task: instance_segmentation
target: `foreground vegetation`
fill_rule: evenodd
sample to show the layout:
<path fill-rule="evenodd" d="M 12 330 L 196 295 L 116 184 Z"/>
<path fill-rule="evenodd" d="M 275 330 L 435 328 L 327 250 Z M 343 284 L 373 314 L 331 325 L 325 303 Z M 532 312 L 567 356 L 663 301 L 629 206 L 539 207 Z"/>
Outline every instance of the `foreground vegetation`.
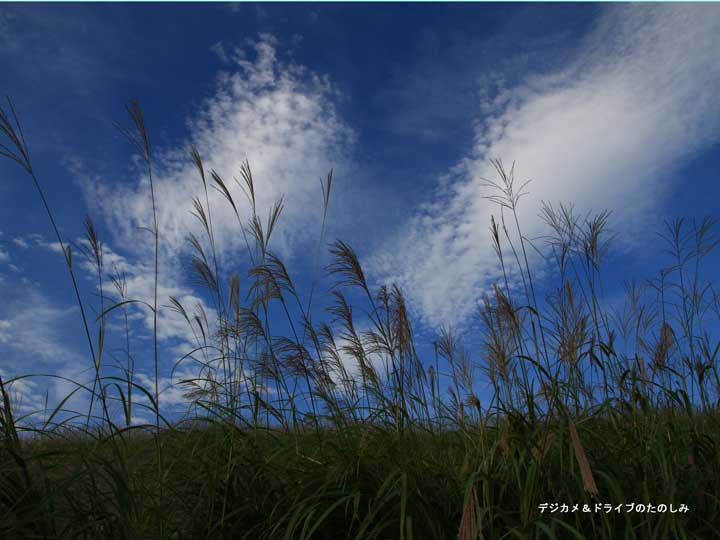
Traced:
<path fill-rule="evenodd" d="M 0 380 L 0 538 L 252 538 L 322 539 L 503 538 L 712 538 L 720 536 L 720 427 L 717 414 L 720 383 L 717 370 L 719 299 L 701 264 L 716 245 L 712 221 L 670 223 L 662 237 L 672 260 L 657 279 L 628 285 L 624 309 L 612 309 L 603 297 L 603 258 L 607 249 L 607 214 L 577 216 L 569 206 L 545 206 L 542 216 L 551 232 L 542 247 L 542 262 L 521 232 L 516 210 L 522 193 L 511 171 L 496 162 L 497 180 L 488 182 L 489 197 L 499 208 L 489 228 L 501 275 L 496 286 L 480 301 L 475 334 L 468 336 L 443 327 L 429 346 L 416 342 L 403 293 L 398 287 L 370 286 L 353 248 L 340 241 L 330 244 L 329 278 L 334 282 L 323 321 L 315 305 L 316 280 L 300 292 L 282 261 L 271 252 L 270 241 L 282 212 L 282 200 L 261 220 L 255 202 L 255 182 L 246 163 L 239 183 L 249 204 L 239 204 L 231 187 L 214 171 L 206 171 L 198 150 L 191 150 L 202 195 L 192 202 L 201 229 L 189 233 L 190 269 L 203 289 L 204 304 L 191 308 L 174 298 L 158 299 L 160 229 L 156 220 L 151 147 L 139 106 L 128 105 L 132 127 L 125 131 L 146 165 L 154 216 L 148 226 L 154 247 L 154 299 L 130 299 L 123 277 L 104 268 L 102 243 L 90 219 L 80 247 L 97 272 L 100 303 L 92 319 L 78 284 L 72 249 L 60 236 L 11 104 L 0 111 L 1 153 L 21 166 L 36 187 L 62 249 L 83 320 L 94 379 L 92 385 L 77 384 L 76 393 L 90 396 L 88 411 L 71 411 L 70 398 L 40 416 L 19 417 L 12 404 L 12 386 L 22 379 Z M 194 407 L 183 419 L 166 416 L 158 383 L 162 353 L 158 340 L 158 307 L 168 301 L 196 336 L 196 348 L 179 360 L 197 367 L 197 375 L 182 382 Z M 147 309 L 153 316 L 154 388 L 140 386 L 128 345 L 122 370 L 113 369 L 103 353 L 111 318 L 123 321 L 131 309 Z M 210 195 L 215 189 L 232 208 L 248 247 L 246 268 L 222 269 L 217 256 Z M 332 172 L 323 185 L 321 247 L 332 186 Z M 136 425 L 138 411 L 153 414 L 152 425 Z M 541 264 L 547 276 L 541 285 L 531 267 Z"/>

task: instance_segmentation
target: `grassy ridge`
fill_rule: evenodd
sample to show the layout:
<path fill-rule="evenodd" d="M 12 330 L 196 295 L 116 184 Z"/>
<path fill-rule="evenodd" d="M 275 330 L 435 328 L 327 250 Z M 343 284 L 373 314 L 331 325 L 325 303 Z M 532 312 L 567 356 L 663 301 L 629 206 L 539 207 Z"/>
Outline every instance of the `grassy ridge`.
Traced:
<path fill-rule="evenodd" d="M 624 310 L 612 310 L 603 296 L 603 261 L 608 248 L 607 213 L 580 217 L 568 206 L 544 206 L 542 217 L 550 232 L 539 259 L 520 226 L 516 211 L 524 188 L 516 184 L 513 172 L 496 161 L 497 179 L 487 183 L 488 198 L 499 207 L 489 226 L 500 273 L 492 292 L 481 299 L 472 351 L 453 329 L 442 328 L 429 348 L 417 343 L 404 293 L 398 286 L 372 286 L 351 246 L 339 241 L 330 244 L 329 278 L 333 281 L 324 322 L 317 318 L 314 278 L 309 290 L 298 290 L 282 260 L 273 254 L 270 243 L 284 207 L 281 200 L 262 219 L 255 203 L 255 182 L 247 162 L 235 187 L 205 166 L 198 150 L 190 149 L 198 174 L 199 196 L 191 202 L 200 227 L 188 235 L 189 268 L 209 309 L 158 297 L 160 230 L 156 219 L 151 146 L 139 105 L 130 103 L 131 128 L 124 131 L 147 166 L 152 214 L 154 298 L 130 298 L 123 276 L 104 269 L 102 241 L 88 218 L 81 253 L 97 271 L 98 320 L 88 320 L 70 245 L 63 242 L 29 157 L 26 142 L 12 106 L 0 110 L 1 153 L 21 166 L 35 185 L 61 246 L 83 320 L 94 377 L 92 385 L 78 385 L 77 392 L 90 396 L 88 411 L 71 412 L 61 403 L 40 422 L 19 421 L 11 400 L 13 380 L 0 380 L 0 538 L 274 538 L 334 539 L 445 538 L 712 538 L 720 536 L 720 432 L 718 418 L 717 326 L 720 303 L 700 264 L 717 245 L 712 220 L 669 222 L 663 237 L 672 262 L 656 279 L 628 286 Z M 196 346 L 185 358 L 198 367 L 197 376 L 184 382 L 194 413 L 184 421 L 165 419 L 159 387 L 158 306 L 167 300 L 196 336 Z M 222 268 L 212 225 L 211 191 L 232 207 L 247 245 L 249 266 L 242 271 Z M 135 373 L 128 313 L 135 308 L 153 313 L 153 386 L 142 388 Z M 107 365 L 104 351 L 111 316 L 125 322 L 126 362 L 119 375 Z M 596 504 L 689 505 L 686 514 L 595 510 Z M 332 187 L 332 172 L 323 184 L 321 246 Z M 154 424 L 138 427 L 132 418 L 150 410 Z M 569 504 L 568 511 L 540 511 L 543 503 Z M 542 264 L 546 275 L 541 284 L 532 267 Z M 245 205 L 233 194 L 243 191 Z"/>
<path fill-rule="evenodd" d="M 162 433 L 165 473 L 163 498 L 154 479 L 155 449 L 150 435 L 113 440 L 60 440 L 31 444 L 22 452 L 27 481 L 19 465 L 3 467 L 4 488 L 14 476 L 16 489 L 6 490 L 4 529 L 5 538 L 156 538 L 161 518 L 167 538 L 455 538 L 607 538 L 714 538 L 717 534 L 717 497 L 720 474 L 717 418 L 696 418 L 697 437 L 688 421 L 668 415 L 614 416 L 607 420 L 587 420 L 579 428 L 601 497 L 592 497 L 584 491 L 571 439 L 559 425 L 553 428 L 552 442 L 541 452 L 543 438 L 526 425 L 435 433 L 414 431 L 402 434 L 359 425 L 338 431 L 296 433 L 250 432 L 213 427 Z M 581 504 L 648 502 L 690 506 L 689 513 L 661 514 L 614 512 L 540 513 L 539 504 L 552 502 Z"/>

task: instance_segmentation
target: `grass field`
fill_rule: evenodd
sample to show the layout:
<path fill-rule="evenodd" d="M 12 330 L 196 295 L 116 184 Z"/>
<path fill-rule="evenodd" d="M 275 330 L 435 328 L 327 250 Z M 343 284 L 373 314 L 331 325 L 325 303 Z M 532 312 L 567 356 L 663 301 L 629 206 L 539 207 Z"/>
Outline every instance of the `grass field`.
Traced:
<path fill-rule="evenodd" d="M 12 380 L 0 380 L 0 538 L 325 539 L 675 538 L 720 539 L 720 423 L 717 416 L 720 381 L 717 371 L 719 298 L 701 263 L 717 244 L 712 220 L 668 222 L 662 238 L 671 260 L 655 279 L 629 283 L 623 309 L 613 309 L 603 297 L 603 263 L 609 242 L 607 213 L 579 217 L 569 206 L 545 206 L 542 217 L 551 233 L 543 252 L 543 279 L 532 270 L 539 258 L 521 232 L 516 210 L 522 193 L 511 170 L 496 161 L 497 178 L 487 185 L 500 217 L 489 224 L 502 277 L 478 303 L 478 327 L 469 347 L 459 333 L 444 327 L 430 344 L 417 342 L 404 290 L 371 284 L 351 246 L 332 241 L 327 277 L 335 285 L 328 299 L 314 298 L 316 285 L 299 291 L 283 261 L 272 253 L 270 241 L 282 213 L 282 200 L 263 218 L 255 204 L 255 181 L 247 163 L 235 187 L 205 168 L 197 149 L 190 150 L 204 194 L 192 203 L 201 228 L 188 236 L 189 267 L 213 313 L 158 296 L 158 259 L 162 233 L 155 218 L 148 226 L 154 247 L 154 299 L 129 298 L 121 275 L 107 281 L 101 240 L 91 220 L 86 220 L 86 255 L 97 269 L 100 305 L 94 318 L 80 289 L 71 246 L 61 237 L 11 104 L 0 110 L 0 152 L 24 169 L 60 242 L 83 321 L 95 381 L 76 390 L 91 397 L 88 411 L 69 411 L 64 401 L 35 421 L 19 417 L 12 404 Z M 110 318 L 143 308 L 154 315 L 153 376 L 158 382 L 163 360 L 158 337 L 158 306 L 170 303 L 197 336 L 197 349 L 187 352 L 198 367 L 198 377 L 185 383 L 193 414 L 183 418 L 165 417 L 158 385 L 141 386 L 130 353 L 122 375 L 108 371 L 103 349 Z M 218 190 L 237 215 L 238 232 L 247 239 L 249 267 L 242 276 L 222 269 L 218 261 L 208 190 Z M 140 107 L 130 102 L 131 128 L 124 131 L 147 166 L 150 199 L 155 209 L 152 151 Z M 322 186 L 323 217 L 331 209 L 332 172 Z M 153 414 L 149 426 L 132 422 L 138 411 Z M 312 302 L 326 302 L 325 318 L 320 318 Z M 231 195 L 240 187 L 247 201 Z M 317 246 L 327 244 L 322 229 Z"/>

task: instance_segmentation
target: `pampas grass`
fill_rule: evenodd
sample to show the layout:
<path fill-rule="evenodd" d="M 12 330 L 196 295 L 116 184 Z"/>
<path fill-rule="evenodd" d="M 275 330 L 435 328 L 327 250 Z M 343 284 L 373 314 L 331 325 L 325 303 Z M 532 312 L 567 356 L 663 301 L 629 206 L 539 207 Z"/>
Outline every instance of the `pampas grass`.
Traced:
<path fill-rule="evenodd" d="M 247 161 L 234 185 L 205 167 L 199 148 L 189 148 L 203 194 L 191 201 L 198 228 L 188 232 L 189 273 L 209 308 L 159 296 L 159 243 L 150 138 L 137 102 L 127 105 L 132 128 L 123 130 L 146 165 L 154 220 L 147 226 L 154 255 L 152 304 L 129 297 L 124 274 L 114 270 L 110 280 L 118 301 L 107 298 L 101 237 L 89 217 L 81 250 L 96 272 L 97 319 L 88 319 L 69 242 L 62 238 L 35 172 L 17 114 L 9 101 L 0 111 L 0 154 L 19 165 L 34 185 L 63 253 L 83 321 L 94 378 L 92 386 L 77 383 L 73 392 L 89 396 L 88 411 L 68 411 L 69 395 L 37 425 L 14 409 L 11 387 L 22 378 L 0 379 L 0 538 L 321 539 L 691 538 L 708 539 L 719 535 L 720 441 L 717 325 L 720 305 L 713 283 L 705 280 L 701 264 L 717 244 L 713 221 L 670 221 L 661 236 L 672 262 L 654 280 L 629 282 L 624 310 L 615 310 L 605 302 L 603 284 L 605 257 L 611 243 L 608 213 L 579 217 L 570 205 L 544 205 L 541 216 L 550 231 L 544 246 L 534 246 L 523 234 L 517 210 L 527 190 L 499 160 L 494 162 L 497 178 L 487 180 L 488 197 L 499 209 L 490 222 L 492 245 L 503 275 L 478 304 L 478 333 L 469 339 L 450 327 L 440 328 L 431 343 L 419 343 L 405 294 L 398 286 L 373 285 L 353 247 L 339 239 L 326 245 L 325 221 L 331 208 L 332 170 L 317 194 L 323 217 L 313 263 L 316 270 L 325 247 L 331 260 L 324 273 L 314 272 L 306 291 L 297 286 L 291 270 L 273 250 L 273 239 L 287 201 L 277 201 L 264 216 L 256 205 L 256 181 Z M 166 304 L 187 323 L 196 347 L 177 360 L 176 368 L 192 363 L 198 376 L 181 381 L 193 411 L 184 418 L 166 418 L 160 390 L 159 305 Z M 245 247 L 248 269 L 223 268 L 214 231 L 210 189 L 232 208 Z M 139 385 L 129 309 L 148 309 L 153 315 L 153 385 Z M 542 512 L 542 503 L 615 507 L 632 503 L 689 505 L 688 513 Z M 111 331 L 124 343 L 118 376 L 107 367 L 105 347 Z M 549 270 L 541 281 L 530 250 L 542 252 Z M 133 424 L 135 413 L 152 412 L 155 421 L 149 427 Z M 121 315 L 118 329 L 108 324 L 109 315 Z M 326 283 L 331 291 L 322 298 L 319 283 Z"/>

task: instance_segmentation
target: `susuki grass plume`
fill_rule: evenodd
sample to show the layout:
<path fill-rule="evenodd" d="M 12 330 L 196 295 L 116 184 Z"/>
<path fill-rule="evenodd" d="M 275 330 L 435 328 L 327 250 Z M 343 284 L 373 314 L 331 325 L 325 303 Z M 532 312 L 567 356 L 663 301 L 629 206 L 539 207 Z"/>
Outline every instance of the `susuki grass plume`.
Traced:
<path fill-rule="evenodd" d="M 63 253 L 88 341 L 94 383 L 75 382 L 74 390 L 38 423 L 16 409 L 12 392 L 31 378 L 0 373 L 0 538 L 322 539 L 689 538 L 705 540 L 719 535 L 720 449 L 718 351 L 719 296 L 703 265 L 718 243 L 713 221 L 670 220 L 662 234 L 669 262 L 653 279 L 628 281 L 624 306 L 609 305 L 605 293 L 612 218 L 607 212 L 580 216 L 570 204 L 543 205 L 540 217 L 548 230 L 540 244 L 524 235 L 517 208 L 531 189 L 499 161 L 493 161 L 496 177 L 486 181 L 487 197 L 497 208 L 490 222 L 491 245 L 502 275 L 478 302 L 477 316 L 467 328 L 440 327 L 426 343 L 427 328 L 416 329 L 410 291 L 376 281 L 363 268 L 361 255 L 344 240 L 326 241 L 334 181 L 331 169 L 317 196 L 322 213 L 310 279 L 302 281 L 274 249 L 288 199 L 261 208 L 260 187 L 247 160 L 238 171 L 207 170 L 201 149 L 191 145 L 188 158 L 197 171 L 198 195 L 188 202 L 196 219 L 187 237 L 185 272 L 199 301 L 162 296 L 162 225 L 158 220 L 152 148 L 142 112 L 135 100 L 127 105 L 131 128 L 122 128 L 144 165 L 152 216 L 148 224 L 152 299 L 134 298 L 123 268 L 109 268 L 99 230 L 88 217 L 84 237 L 73 244 L 63 239 L 37 176 L 12 102 L 0 109 L 0 154 L 20 166 L 33 182 Z M 661 514 L 541 512 L 541 503 L 585 504 L 645 502 L 691 506 L 688 513 Z M 166 305 L 186 326 L 193 345 L 176 359 L 162 354 L 159 309 Z M 221 257 L 217 204 L 228 204 L 245 252 L 238 257 Z M 181 375 L 188 412 L 180 416 L 164 404 L 159 381 L 165 371 Z M 132 317 L 140 309 L 152 313 L 152 351 L 136 338 Z M 92 297 L 81 290 L 72 245 L 92 271 Z M 70 410 L 74 395 L 88 396 L 88 411 Z M 152 358 L 152 380 L 141 373 L 140 357 Z M 137 416 L 154 415 L 152 426 L 138 425 Z M 107 347 L 114 335 L 120 351 Z"/>

